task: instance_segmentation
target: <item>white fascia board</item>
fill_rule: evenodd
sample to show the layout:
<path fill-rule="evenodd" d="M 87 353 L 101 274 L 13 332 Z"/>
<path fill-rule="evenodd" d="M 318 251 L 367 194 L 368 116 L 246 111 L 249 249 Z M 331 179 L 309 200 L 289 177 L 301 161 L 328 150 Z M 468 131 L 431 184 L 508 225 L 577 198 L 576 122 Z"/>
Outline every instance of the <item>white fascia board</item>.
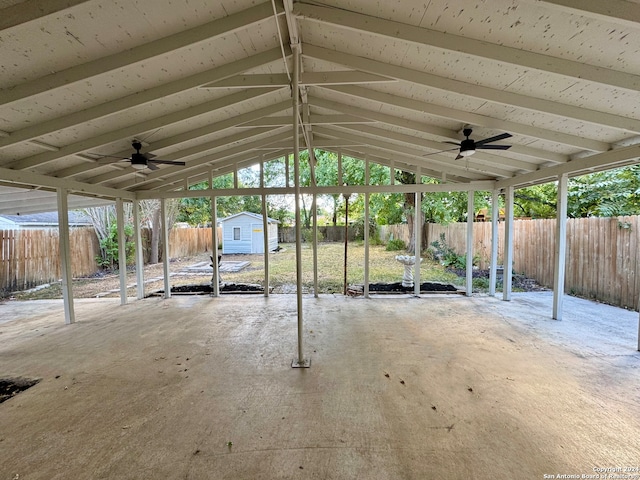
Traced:
<path fill-rule="evenodd" d="M 435 192 L 474 191 L 489 191 L 494 189 L 496 183 L 492 181 L 478 181 L 467 183 L 435 184 L 411 184 L 377 185 L 320 186 L 314 187 L 300 187 L 300 194 L 324 194 L 331 195 L 335 194 L 394 193 Z M 218 189 L 167 191 L 162 192 L 156 191 L 139 192 L 138 199 L 178 198 L 192 198 L 210 196 L 243 196 L 274 195 L 295 195 L 295 187 L 286 187 L 245 188 L 233 189 Z"/>

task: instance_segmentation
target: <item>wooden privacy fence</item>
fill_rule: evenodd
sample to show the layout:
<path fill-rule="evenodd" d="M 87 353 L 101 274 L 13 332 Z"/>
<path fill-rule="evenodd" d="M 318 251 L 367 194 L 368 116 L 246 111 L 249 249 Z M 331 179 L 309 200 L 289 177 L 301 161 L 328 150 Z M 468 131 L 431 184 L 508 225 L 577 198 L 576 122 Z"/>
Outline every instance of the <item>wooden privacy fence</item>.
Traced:
<path fill-rule="evenodd" d="M 26 289 L 41 284 L 57 280 L 61 277 L 61 265 L 59 253 L 59 237 L 57 229 L 28 229 L 24 230 L 0 230 L 0 292 L 9 292 Z M 94 273 L 99 269 L 95 258 L 99 253 L 99 246 L 96 234 L 93 228 L 78 228 L 70 230 L 70 244 L 72 255 L 72 276 L 86 276 Z"/>
<path fill-rule="evenodd" d="M 169 258 L 176 258 L 185 257 L 209 251 L 212 251 L 212 228 L 174 228 L 169 233 Z M 218 241 L 221 242 L 222 236 L 222 227 L 218 227 Z"/>
<path fill-rule="evenodd" d="M 566 265 L 565 272 L 565 292 L 597 300 L 622 307 L 638 310 L 640 293 L 640 276 L 637 272 L 640 267 L 640 216 L 567 219 Z M 513 271 L 535 279 L 542 285 L 552 288 L 554 279 L 554 264 L 556 241 L 556 221 L 552 219 L 542 220 L 514 220 L 514 246 Z M 461 255 L 466 252 L 466 223 L 456 223 L 447 225 L 427 224 L 424 249 L 440 237 L 444 232 L 446 243 Z M 491 241 L 491 223 L 474 222 L 474 256 L 479 257 L 479 268 L 489 268 Z M 406 224 L 381 227 L 381 238 L 386 242 L 390 236 L 408 241 L 409 234 Z M 504 222 L 500 222 L 498 232 L 498 264 L 503 263 L 504 231 Z"/>

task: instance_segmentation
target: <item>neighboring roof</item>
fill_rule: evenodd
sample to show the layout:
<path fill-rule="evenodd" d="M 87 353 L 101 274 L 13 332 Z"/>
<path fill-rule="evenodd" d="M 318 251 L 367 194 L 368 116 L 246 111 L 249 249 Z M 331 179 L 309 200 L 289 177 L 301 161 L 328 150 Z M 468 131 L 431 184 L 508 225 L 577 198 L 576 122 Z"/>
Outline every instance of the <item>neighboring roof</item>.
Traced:
<path fill-rule="evenodd" d="M 230 220 L 235 219 L 241 216 L 248 216 L 253 218 L 262 222 L 263 218 L 263 216 L 259 214 L 248 212 L 240 212 L 240 213 L 232 215 L 228 217 L 221 219 L 217 220 L 221 223 L 226 222 Z M 278 220 L 268 217 L 267 218 L 268 223 L 280 223 Z"/>
<path fill-rule="evenodd" d="M 28 185 L 103 198 L 128 200 L 178 195 L 190 184 L 288 154 L 293 150 L 293 97 L 300 98 L 301 145 L 335 152 L 438 178 L 453 186 L 484 189 L 542 183 L 565 173 L 571 175 L 636 163 L 640 154 L 640 4 L 631 1 L 499 0 L 454 4 L 448 0 L 373 1 L 369 0 L 196 0 L 179 3 L 179 15 L 174 0 L 139 0 L 135 2 L 11 0 L 0 11 L 2 58 L 0 81 L 0 200 L 4 186 Z M 485 150 L 456 161 L 456 147 L 445 142 L 460 142 L 465 125 L 473 126 L 472 139 L 479 140 L 505 132 L 514 136 L 500 143 L 514 145 L 510 150 Z M 157 170 L 135 170 L 124 159 L 131 157 L 133 138 L 143 140 L 143 150 L 163 159 L 185 161 L 185 166 L 159 164 Z M 292 96 L 292 71 L 299 60 L 301 74 L 298 91 Z M 27 197 L 21 207 L 25 212 L 44 207 Z"/>
<path fill-rule="evenodd" d="M 58 226 L 58 212 L 45 212 L 45 213 L 21 215 L 0 215 L 0 225 L 8 225 L 12 224 L 18 226 L 41 226 L 43 227 Z M 79 212 L 73 211 L 69 211 L 69 226 L 91 226 L 92 222 L 90 218 Z"/>

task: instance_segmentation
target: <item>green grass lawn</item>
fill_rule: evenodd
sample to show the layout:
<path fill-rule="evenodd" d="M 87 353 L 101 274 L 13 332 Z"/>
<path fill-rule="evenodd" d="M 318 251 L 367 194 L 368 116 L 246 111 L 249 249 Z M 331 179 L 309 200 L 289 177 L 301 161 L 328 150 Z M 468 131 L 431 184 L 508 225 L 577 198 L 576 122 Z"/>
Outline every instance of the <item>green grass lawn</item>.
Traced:
<path fill-rule="evenodd" d="M 342 292 L 344 272 L 344 243 L 320 243 L 318 247 L 318 280 L 320 293 Z M 404 266 L 395 260 L 395 256 L 404 252 L 386 251 L 384 246 L 369 246 L 369 283 L 382 282 L 400 282 L 404 271 Z M 269 253 L 269 282 L 272 287 L 296 283 L 296 253 L 294 244 L 281 244 L 282 251 Z M 222 281 L 230 283 L 264 283 L 264 264 L 262 255 L 245 255 L 231 256 L 225 255 L 222 260 L 242 260 L 251 262 L 250 266 L 237 273 L 222 273 Z M 357 243 L 348 243 L 347 282 L 351 284 L 362 284 L 364 280 L 364 245 Z M 448 272 L 439 264 L 425 259 L 421 265 L 421 281 L 430 281 L 450 283 L 460 286 L 460 278 Z M 302 273 L 303 285 L 308 288 L 313 286 L 313 251 L 310 244 L 302 244 Z"/>

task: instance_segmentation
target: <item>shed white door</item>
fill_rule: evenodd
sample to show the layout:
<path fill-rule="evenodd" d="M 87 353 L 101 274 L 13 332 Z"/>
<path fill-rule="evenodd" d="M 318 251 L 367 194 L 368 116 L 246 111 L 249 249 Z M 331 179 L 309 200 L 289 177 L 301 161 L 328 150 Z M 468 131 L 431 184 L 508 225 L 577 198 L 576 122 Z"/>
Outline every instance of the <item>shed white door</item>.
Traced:
<path fill-rule="evenodd" d="M 263 224 L 252 224 L 252 253 L 264 253 Z"/>

